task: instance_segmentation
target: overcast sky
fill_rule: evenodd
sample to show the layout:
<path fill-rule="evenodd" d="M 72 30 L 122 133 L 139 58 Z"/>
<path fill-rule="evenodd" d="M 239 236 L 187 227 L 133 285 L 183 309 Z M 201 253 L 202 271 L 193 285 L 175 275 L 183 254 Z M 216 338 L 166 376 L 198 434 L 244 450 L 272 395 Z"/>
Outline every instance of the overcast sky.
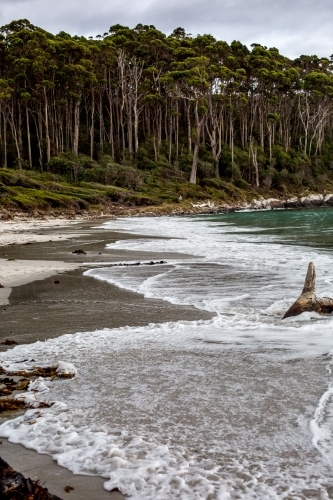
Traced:
<path fill-rule="evenodd" d="M 88 36 L 102 34 L 108 30 L 110 26 L 119 23 L 134 28 L 138 23 L 152 24 L 167 34 L 180 25 L 187 33 L 198 34 L 211 33 L 218 39 L 230 42 L 235 39 L 250 46 L 251 43 L 260 43 L 269 47 L 275 46 L 285 55 L 293 58 L 303 54 L 329 56 L 333 55 L 333 0 L 140 0 L 0 0 L 0 25 L 6 24 L 15 19 L 27 18 L 33 23 L 53 33 L 64 31 L 75 34 Z"/>

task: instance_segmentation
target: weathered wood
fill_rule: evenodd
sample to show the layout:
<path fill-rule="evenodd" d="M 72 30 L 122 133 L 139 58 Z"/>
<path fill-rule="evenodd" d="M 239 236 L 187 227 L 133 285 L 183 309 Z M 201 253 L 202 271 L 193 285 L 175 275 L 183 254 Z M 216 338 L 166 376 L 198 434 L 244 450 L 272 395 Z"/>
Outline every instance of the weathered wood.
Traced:
<path fill-rule="evenodd" d="M 302 295 L 307 293 L 311 293 L 315 294 L 316 291 L 315 286 L 316 275 L 314 263 L 310 262 L 308 267 L 308 271 L 306 277 L 302 293 Z"/>
<path fill-rule="evenodd" d="M 310 262 L 302 293 L 300 296 L 288 310 L 285 314 L 282 319 L 299 315 L 305 312 L 316 312 L 320 314 L 328 314 L 333 312 L 333 299 L 324 297 L 322 298 L 316 296 L 315 282 L 316 276 L 314 263 Z"/>

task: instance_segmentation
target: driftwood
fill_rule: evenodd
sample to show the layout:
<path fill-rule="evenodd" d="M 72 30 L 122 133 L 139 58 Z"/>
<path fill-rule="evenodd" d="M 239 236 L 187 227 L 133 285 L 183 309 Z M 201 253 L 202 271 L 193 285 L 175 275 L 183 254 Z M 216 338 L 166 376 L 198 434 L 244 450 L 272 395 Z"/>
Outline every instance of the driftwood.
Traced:
<path fill-rule="evenodd" d="M 284 315 L 283 319 L 290 317 L 296 316 L 308 311 L 311 312 L 315 312 L 321 314 L 328 314 L 333 312 L 333 299 L 324 297 L 317 297 L 316 295 L 315 282 L 316 276 L 314 263 L 310 262 L 302 293 L 296 301 L 288 310 Z"/>
<path fill-rule="evenodd" d="M 61 500 L 60 498 L 49 493 L 47 489 L 41 486 L 38 481 L 32 481 L 30 478 L 26 479 L 22 474 L 17 472 L 4 461 L 0 458 L 0 499 L 21 500 Z"/>

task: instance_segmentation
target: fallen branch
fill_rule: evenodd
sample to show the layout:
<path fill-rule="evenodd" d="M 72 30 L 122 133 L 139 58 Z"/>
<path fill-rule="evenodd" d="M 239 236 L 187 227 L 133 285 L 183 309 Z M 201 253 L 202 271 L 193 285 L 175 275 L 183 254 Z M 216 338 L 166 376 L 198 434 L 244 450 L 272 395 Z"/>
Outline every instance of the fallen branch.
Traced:
<path fill-rule="evenodd" d="M 315 312 L 321 314 L 328 314 L 333 312 L 333 299 L 324 297 L 317 297 L 316 292 L 315 286 L 315 282 L 316 276 L 314 263 L 310 262 L 302 293 L 300 296 L 288 310 L 285 314 L 282 319 L 299 315 L 305 312 Z"/>

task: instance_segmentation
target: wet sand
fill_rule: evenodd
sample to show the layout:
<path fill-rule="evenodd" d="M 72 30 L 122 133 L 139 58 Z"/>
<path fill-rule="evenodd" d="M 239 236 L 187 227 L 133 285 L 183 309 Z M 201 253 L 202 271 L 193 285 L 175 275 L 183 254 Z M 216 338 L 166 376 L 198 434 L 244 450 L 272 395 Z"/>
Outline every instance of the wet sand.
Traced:
<path fill-rule="evenodd" d="M 2 439 L 2 444 L 0 444 L 0 456 L 12 466 L 16 470 L 22 473 L 25 477 L 29 477 L 33 480 L 39 480 L 43 486 L 48 488 L 51 493 L 63 499 L 78 500 L 121 500 L 125 497 L 119 492 L 107 492 L 103 487 L 104 480 L 100 477 L 75 475 L 66 469 L 57 465 L 50 456 L 38 454 L 34 450 L 29 450 L 18 444 L 17 445 L 10 443 L 6 439 Z M 75 489 L 68 493 L 63 489 L 68 485 Z"/>
<path fill-rule="evenodd" d="M 47 234 L 48 241 L 19 245 L 0 246 L 0 256 L 9 259 L 31 260 L 36 262 L 50 260 L 73 265 L 76 269 L 46 277 L 31 274 L 32 281 L 28 283 L 25 276 L 24 284 L 12 287 L 8 298 L 9 304 L 0 306 L 0 342 L 4 339 L 12 339 L 21 344 L 31 343 L 67 334 L 104 328 L 115 328 L 123 326 L 143 326 L 150 323 L 157 323 L 169 321 L 209 319 L 212 314 L 189 307 L 173 305 L 161 300 L 145 299 L 142 295 L 127 291 L 83 275 L 84 271 L 93 267 L 119 261 L 145 261 L 176 258 L 187 258 L 186 255 L 166 254 L 152 255 L 148 253 L 106 249 L 106 244 L 122 239 L 137 238 L 141 236 L 112 232 L 100 228 L 101 221 L 93 221 L 66 226 L 61 229 L 64 238 L 51 239 L 56 232 L 59 236 L 59 227 L 43 228 L 43 233 Z M 34 479 L 40 479 L 51 492 L 63 498 L 94 500 L 108 498 L 124 498 L 118 493 L 108 493 L 103 488 L 103 479 L 98 477 L 75 476 L 70 472 L 56 464 L 49 456 L 39 455 L 35 452 L 3 440 L 0 450 L 0 456 L 17 470 Z M 63 490 L 66 484 L 75 488 L 69 495 Z M 76 255 L 71 252 L 78 249 L 84 250 L 87 255 Z M 9 349 L 0 344 L 0 351 Z"/>

